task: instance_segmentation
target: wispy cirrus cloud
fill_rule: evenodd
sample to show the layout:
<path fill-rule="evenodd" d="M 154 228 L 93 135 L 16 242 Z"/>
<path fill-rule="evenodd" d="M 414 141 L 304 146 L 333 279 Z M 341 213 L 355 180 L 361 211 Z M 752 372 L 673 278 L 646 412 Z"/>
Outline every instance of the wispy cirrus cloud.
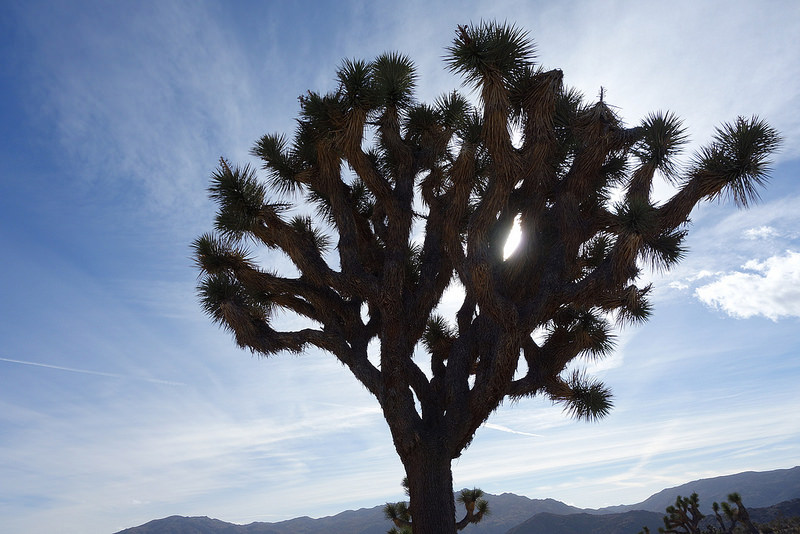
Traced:
<path fill-rule="evenodd" d="M 29 106 L 34 119 L 61 157 L 68 178 L 75 178 L 74 186 L 94 195 L 101 191 L 116 195 L 145 216 L 186 217 L 202 206 L 206 195 L 203 184 L 220 156 L 242 158 L 258 133 L 255 117 L 265 115 L 269 103 L 258 97 L 258 87 L 269 84 L 263 76 L 277 75 L 283 64 L 278 53 L 268 69 L 259 68 L 258 58 L 248 54 L 237 38 L 221 26 L 210 5 L 180 1 L 166 4 L 108 5 L 78 10 L 53 4 L 32 18 L 22 16 L 20 22 L 30 34 L 29 67 L 20 74 L 38 89 L 32 94 L 42 100 Z M 264 25 L 256 45 L 269 55 L 271 24 Z"/>
<path fill-rule="evenodd" d="M 694 411 L 681 412 L 680 416 L 665 420 L 662 414 L 647 411 L 654 406 L 630 407 L 625 416 L 625 424 L 586 424 L 564 420 L 556 432 L 549 432 L 531 441 L 525 436 L 506 433 L 502 440 L 479 433 L 470 449 L 470 455 L 454 467 L 456 485 L 480 484 L 487 491 L 514 491 L 536 498 L 551 497 L 580 506 L 595 507 L 640 501 L 666 486 L 688 481 L 685 476 L 676 476 L 675 466 L 704 465 L 704 471 L 695 478 L 728 474 L 725 458 L 746 454 L 756 448 L 763 450 L 759 460 L 765 469 L 778 468 L 782 464 L 772 464 L 763 451 L 788 443 L 800 428 L 796 422 L 787 422 L 783 415 L 765 412 L 761 406 L 749 404 L 747 397 L 728 400 L 725 410 L 711 410 L 701 402 Z M 782 395 L 791 404 L 789 391 Z M 730 432 L 730 428 L 739 428 L 741 432 Z"/>
<path fill-rule="evenodd" d="M 36 362 L 21 360 L 0 357 L 0 361 L 17 364 L 76 373 L 115 378 L 120 378 L 138 380 L 159 384 L 179 386 L 186 386 L 184 382 L 164 380 L 159 379 L 114 373 L 68 367 Z"/>
<path fill-rule="evenodd" d="M 244 519 L 260 509 L 274 514 L 270 519 L 277 520 L 303 514 L 310 499 L 319 509 L 334 513 L 356 498 L 370 502 L 380 492 L 387 477 L 399 482 L 403 475 L 376 406 L 330 403 L 299 406 L 303 414 L 295 413 L 296 400 L 287 399 L 284 411 L 253 410 L 243 403 L 226 405 L 211 392 L 191 387 L 171 395 L 172 401 L 140 391 L 134 403 L 127 397 L 95 407 L 78 404 L 64 404 L 58 417 L 48 413 L 20 414 L 15 421 L 27 423 L 9 428 L 0 437 L 0 468 L 13 469 L 15 486 L 0 488 L 0 511 L 12 495 L 31 495 L 31 503 L 26 514 L 17 513 L 18 531 L 25 523 L 57 512 L 78 522 L 81 515 L 93 513 L 107 521 L 125 521 L 119 528 L 141 523 L 158 516 L 179 512 L 189 515 L 209 514 L 234 520 Z M 96 489 L 89 481 L 103 478 L 103 510 L 92 512 Z M 330 492 L 331 484 L 357 490 Z M 349 447 L 353 435 L 358 436 L 362 447 Z M 4 416 L 15 407 L 2 405 Z"/>

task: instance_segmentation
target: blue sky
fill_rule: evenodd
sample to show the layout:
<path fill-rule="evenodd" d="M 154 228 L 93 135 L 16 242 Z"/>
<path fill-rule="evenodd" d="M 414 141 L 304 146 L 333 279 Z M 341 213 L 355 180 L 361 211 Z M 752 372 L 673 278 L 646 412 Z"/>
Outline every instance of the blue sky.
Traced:
<path fill-rule="evenodd" d="M 402 471 L 377 405 L 357 382 L 328 355 L 314 353 L 263 360 L 240 350 L 202 314 L 193 293 L 196 280 L 188 244 L 212 226 L 213 208 L 206 196 L 207 180 L 220 156 L 245 163 L 252 143 L 265 132 L 291 131 L 300 93 L 332 89 L 334 70 L 344 57 L 371 58 L 388 49 L 406 52 L 418 63 L 420 99 L 430 100 L 461 83 L 442 68 L 441 58 L 457 24 L 484 19 L 511 20 L 532 33 L 543 66 L 563 69 L 566 82 L 593 96 L 601 87 L 627 123 L 635 124 L 650 111 L 669 109 L 685 119 L 694 149 L 710 137 L 718 123 L 757 113 L 781 131 L 785 141 L 761 203 L 745 213 L 724 204 L 706 204 L 694 213 L 689 257 L 671 273 L 656 276 L 655 315 L 647 325 L 620 332 L 617 353 L 590 370 L 614 388 L 617 407 L 607 419 L 595 425 L 566 420 L 559 408 L 535 399 L 504 406 L 492 417 L 454 467 L 455 485 L 555 499 L 585 507 L 637 502 L 660 489 L 693 479 L 742 471 L 787 468 L 800 463 L 800 357 L 800 49 L 796 44 L 800 5 L 796 2 L 515 2 L 290 2 L 11 2 L 0 13 L 0 315 L 0 512 L 2 532 L 112 532 L 170 514 L 207 515 L 232 522 L 273 521 L 301 515 L 321 516 L 402 498 Z"/>

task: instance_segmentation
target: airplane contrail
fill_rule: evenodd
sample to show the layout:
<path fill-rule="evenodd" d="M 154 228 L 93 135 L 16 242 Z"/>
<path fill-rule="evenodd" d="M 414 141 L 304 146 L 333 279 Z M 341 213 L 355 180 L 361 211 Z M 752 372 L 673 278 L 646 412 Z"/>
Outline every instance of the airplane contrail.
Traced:
<path fill-rule="evenodd" d="M 491 423 L 486 423 L 483 425 L 487 428 L 504 432 L 531 437 L 543 437 L 542 435 L 538 434 L 514 430 L 510 428 L 504 426 Z"/>
<path fill-rule="evenodd" d="M 172 381 L 127 375 L 82 369 L 52 365 L 43 363 L 19 360 L 0 357 L 0 361 L 45 368 L 77 373 L 116 378 L 143 380 L 148 382 L 169 385 L 184 386 L 187 384 L 180 382 Z"/>

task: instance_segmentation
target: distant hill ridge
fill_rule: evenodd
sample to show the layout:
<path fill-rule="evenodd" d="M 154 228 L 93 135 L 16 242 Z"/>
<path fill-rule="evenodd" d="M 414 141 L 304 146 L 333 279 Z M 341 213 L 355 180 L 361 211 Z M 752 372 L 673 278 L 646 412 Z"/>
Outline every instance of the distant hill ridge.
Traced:
<path fill-rule="evenodd" d="M 519 525 L 508 530 L 506 534 L 637 534 L 645 525 L 654 533 L 663 525 L 663 513 L 639 510 L 634 510 L 622 513 L 604 514 L 591 514 L 585 513 L 566 515 L 559 515 L 548 513 L 537 514 Z M 748 508 L 751 520 L 759 525 L 780 518 L 800 517 L 800 498 L 761 508 Z M 717 527 L 716 520 L 713 515 L 707 515 L 699 524 L 701 531 L 710 525 Z"/>
<path fill-rule="evenodd" d="M 623 512 L 633 510 L 645 510 L 657 512 L 663 512 L 666 507 L 673 504 L 677 495 L 687 496 L 694 492 L 700 496 L 701 512 L 710 514 L 712 503 L 725 501 L 729 493 L 736 491 L 741 495 L 746 507 L 765 507 L 800 497 L 800 466 L 792 468 L 762 472 L 749 471 L 736 474 L 697 480 L 676 487 L 665 489 L 634 505 L 611 506 L 599 509 L 595 512 L 605 513 Z"/>
<path fill-rule="evenodd" d="M 723 502 L 729 493 L 737 491 L 756 522 L 770 520 L 780 513 L 785 516 L 800 515 L 800 466 L 794 468 L 762 472 L 748 472 L 694 481 L 658 492 L 640 503 L 595 509 L 580 509 L 553 499 L 534 499 L 509 493 L 498 495 L 486 494 L 492 513 L 479 524 L 469 526 L 465 534 L 635 534 L 646 524 L 654 532 L 663 524 L 661 518 L 667 505 L 673 504 L 677 495 L 687 495 L 697 491 L 704 513 L 708 513 L 713 501 Z M 115 534 L 329 534 L 333 533 L 362 534 L 384 534 L 392 525 L 384 518 L 381 505 L 372 508 L 343 512 L 336 515 L 317 519 L 304 517 L 273 523 L 253 523 L 246 525 L 237 525 L 206 517 L 190 517 L 172 516 L 120 531 Z"/>

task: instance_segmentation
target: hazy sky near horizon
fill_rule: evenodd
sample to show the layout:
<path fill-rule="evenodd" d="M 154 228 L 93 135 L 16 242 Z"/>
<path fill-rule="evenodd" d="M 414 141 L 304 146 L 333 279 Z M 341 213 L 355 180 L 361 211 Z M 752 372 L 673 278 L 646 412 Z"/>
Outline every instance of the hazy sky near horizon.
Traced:
<path fill-rule="evenodd" d="M 502 406 L 479 432 L 470 448 L 454 464 L 455 484 L 590 507 L 639 502 L 655 491 L 694 479 L 749 470 L 788 468 L 800 464 L 800 182 L 800 3 L 793 1 L 566 2 L 497 0 L 492 2 L 353 1 L 329 2 L 93 1 L 53 2 L 9 0 L 0 12 L 0 251 L 0 533 L 110 533 L 168 515 L 206 515 L 231 522 L 274 521 L 305 515 L 316 517 L 402 498 L 402 470 L 376 402 L 331 356 L 318 353 L 262 359 L 235 348 L 233 340 L 204 317 L 194 295 L 196 279 L 188 244 L 212 226 L 214 208 L 206 196 L 207 181 L 220 156 L 246 164 L 253 141 L 267 132 L 291 132 L 301 93 L 334 89 L 334 71 L 343 58 L 371 58 L 388 49 L 408 53 L 418 65 L 420 99 L 428 101 L 462 83 L 443 68 L 442 57 L 457 24 L 484 19 L 508 20 L 531 32 L 542 66 L 563 69 L 566 83 L 593 97 L 601 89 L 627 123 L 636 124 L 649 112 L 667 108 L 683 118 L 692 140 L 686 155 L 710 138 L 719 123 L 755 113 L 780 130 L 785 140 L 761 203 L 746 212 L 715 202 L 694 211 L 688 258 L 671 273 L 655 276 L 655 313 L 649 324 L 619 332 L 617 353 L 590 370 L 614 389 L 616 408 L 597 425 L 572 421 L 547 402 L 535 399 Z"/>

